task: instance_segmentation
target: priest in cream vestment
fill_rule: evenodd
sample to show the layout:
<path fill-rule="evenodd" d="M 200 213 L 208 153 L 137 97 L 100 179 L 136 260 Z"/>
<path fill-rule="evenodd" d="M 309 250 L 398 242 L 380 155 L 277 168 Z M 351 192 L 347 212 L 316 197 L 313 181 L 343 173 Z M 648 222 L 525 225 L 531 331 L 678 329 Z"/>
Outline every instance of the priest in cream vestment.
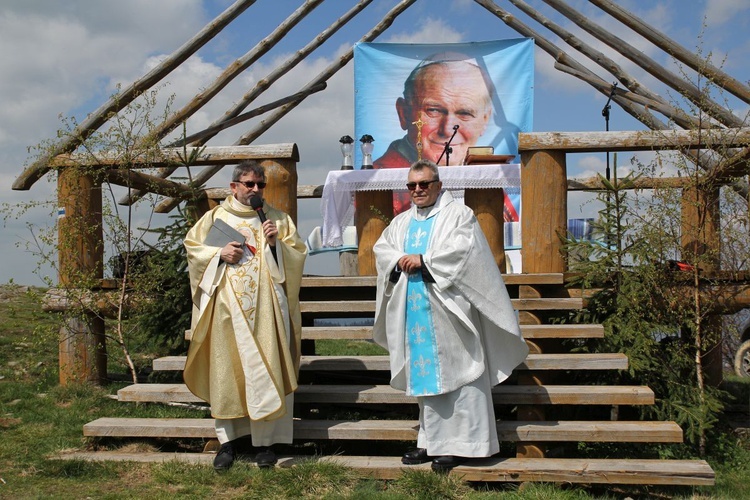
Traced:
<path fill-rule="evenodd" d="M 456 201 L 449 192 L 443 192 L 437 165 L 421 159 L 410 167 L 407 186 L 412 200 L 411 208 L 395 217 L 374 246 L 378 276 L 376 313 L 373 331 L 374 340 L 389 350 L 392 386 L 416 397 L 420 408 L 417 449 L 406 453 L 401 461 L 407 465 L 432 461 L 432 468 L 437 471 L 447 470 L 474 457 L 487 457 L 499 452 L 499 447 L 491 388 L 506 379 L 525 358 L 528 352 L 505 286 L 488 244 L 471 209 Z"/>
<path fill-rule="evenodd" d="M 306 249 L 289 215 L 266 204 L 261 208 L 267 219 L 262 224 L 258 213 L 250 205 L 251 196 L 261 196 L 266 183 L 264 169 L 255 162 L 243 162 L 235 168 L 230 186 L 233 194 L 201 218 L 188 233 L 185 240 L 194 307 L 191 339 L 183 378 L 192 393 L 210 403 L 218 438 L 222 446 L 213 464 L 217 470 L 229 468 L 236 458 L 236 439 L 251 433 L 253 446 L 266 448 L 275 443 L 291 443 L 293 394 L 296 388 L 300 357 L 301 321 L 298 299 Z M 220 247 L 203 244 L 216 219 L 220 219 L 246 237 L 244 244 L 232 242 Z M 260 466 L 272 466 L 276 461 L 273 451 L 265 448 L 256 458 Z"/>

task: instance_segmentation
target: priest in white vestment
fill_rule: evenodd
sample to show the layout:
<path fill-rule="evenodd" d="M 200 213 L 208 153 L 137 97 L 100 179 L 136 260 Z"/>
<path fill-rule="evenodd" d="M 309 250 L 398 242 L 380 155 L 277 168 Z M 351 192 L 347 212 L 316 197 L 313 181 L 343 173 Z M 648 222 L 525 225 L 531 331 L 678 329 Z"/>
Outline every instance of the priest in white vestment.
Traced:
<path fill-rule="evenodd" d="M 255 161 L 245 161 L 235 168 L 230 185 L 232 195 L 202 217 L 189 231 L 184 242 L 187 252 L 193 302 L 192 335 L 183 377 L 187 386 L 196 396 L 210 403 L 220 447 L 214 462 L 215 470 L 231 468 L 237 453 L 237 439 L 250 433 L 253 446 L 262 448 L 255 459 L 260 467 L 271 467 L 278 461 L 270 445 L 292 442 L 292 411 L 300 360 L 301 320 L 298 296 L 307 251 L 290 216 L 261 202 L 266 181 L 264 168 Z M 213 226 L 222 227 L 221 220 L 240 233 L 239 241 L 205 243 Z M 252 197 L 257 197 L 258 211 L 251 206 Z"/>
<path fill-rule="evenodd" d="M 449 192 L 443 192 L 437 166 L 429 160 L 419 160 L 410 167 L 407 186 L 412 200 L 411 208 L 395 217 L 374 246 L 378 276 L 376 313 L 373 331 L 374 340 L 389 350 L 392 387 L 417 397 L 420 412 L 417 449 L 406 453 L 402 459 L 403 464 L 416 464 L 431 461 L 433 470 L 444 471 L 475 457 L 487 457 L 499 452 L 499 447 L 491 388 L 506 379 L 526 357 L 528 350 L 502 278 L 485 237 L 471 209 L 456 201 Z"/>

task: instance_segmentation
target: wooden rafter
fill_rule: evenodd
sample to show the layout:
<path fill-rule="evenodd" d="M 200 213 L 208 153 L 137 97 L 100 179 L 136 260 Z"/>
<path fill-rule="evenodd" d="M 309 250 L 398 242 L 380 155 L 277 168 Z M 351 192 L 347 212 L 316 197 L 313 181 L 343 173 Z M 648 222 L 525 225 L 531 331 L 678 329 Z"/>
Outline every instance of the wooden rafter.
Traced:
<path fill-rule="evenodd" d="M 619 52 L 662 82 L 679 91 L 696 106 L 700 108 L 727 127 L 742 127 L 742 121 L 731 112 L 715 102 L 698 88 L 683 78 L 666 69 L 658 63 L 620 38 L 613 35 L 606 30 L 592 22 L 585 16 L 560 0 L 542 0 L 586 31 Z"/>
<path fill-rule="evenodd" d="M 138 80 L 112 97 L 60 141 L 53 146 L 22 173 L 13 184 L 13 189 L 22 190 L 27 190 L 50 170 L 49 163 L 51 159 L 60 154 L 72 152 L 80 145 L 94 132 L 107 122 L 112 113 L 118 112 L 180 65 L 221 31 L 226 26 L 255 2 L 255 0 L 238 0 L 186 43 L 156 67 Z"/>
<path fill-rule="evenodd" d="M 205 144 L 221 130 L 240 122 L 240 113 L 264 92 L 276 81 L 300 63 L 304 58 L 321 45 L 357 14 L 373 0 L 362 0 L 343 16 L 314 38 L 304 47 L 266 76 L 258 81 L 253 89 L 244 95 L 233 107 L 226 111 L 224 115 L 205 130 L 201 132 L 199 137 L 192 136 L 172 142 L 170 146 L 175 147 L 190 144 L 194 146 L 201 146 Z M 293 95 L 302 95 L 300 101 L 321 87 L 325 87 L 326 83 L 322 82 L 306 90 Z M 120 200 L 120 204 L 131 204 L 141 193 L 132 193 Z M 167 178 L 175 169 L 165 168 L 156 175 Z M 261 110 L 264 113 L 278 106 L 274 106 Z M 245 113 L 246 118 L 251 118 L 250 113 Z"/>
<path fill-rule="evenodd" d="M 236 143 L 242 145 L 250 144 L 258 137 L 295 107 L 296 103 L 290 103 L 277 110 L 274 114 L 259 123 L 256 127 L 242 135 Z M 368 42 L 374 40 L 392 24 L 396 17 L 417 0 L 402 0 L 369 32 L 359 41 Z M 353 57 L 353 48 L 341 56 L 310 81 L 302 90 L 308 89 L 331 78 L 335 73 L 346 65 Z M 220 167 L 209 167 L 200 172 L 196 178 L 196 182 L 204 183 L 219 171 Z M 180 202 L 175 198 L 162 201 L 156 208 L 156 213 L 165 213 L 170 211 Z"/>
<path fill-rule="evenodd" d="M 649 41 L 695 71 L 702 74 L 720 86 L 745 102 L 750 104 L 750 87 L 737 80 L 720 69 L 713 66 L 664 35 L 663 33 L 648 25 L 641 20 L 610 0 L 588 0 L 593 4 L 600 8 Z"/>
<path fill-rule="evenodd" d="M 729 110 L 710 100 L 695 87 L 573 9 L 567 0 L 543 0 L 554 9 L 672 88 L 687 96 L 691 102 L 716 120 L 700 120 L 677 108 L 637 80 L 609 57 L 542 15 L 522 0 L 508 0 L 521 12 L 615 77 L 621 86 L 616 88 L 542 35 L 490 0 L 474 0 L 520 34 L 534 39 L 537 46 L 553 57 L 556 68 L 585 82 L 652 130 L 670 131 L 673 123 L 685 129 L 721 127 L 740 128 L 745 124 Z M 233 146 L 250 144 L 287 114 L 309 95 L 324 88 L 328 79 L 352 59 L 353 49 L 340 57 L 295 94 L 243 113 L 252 102 L 370 4 L 372 0 L 359 0 L 354 6 L 261 80 L 210 126 L 188 137 L 173 142 L 168 146 L 202 146 L 219 132 L 264 113 L 271 113 L 251 129 L 241 133 Z M 50 170 L 70 161 L 83 160 L 68 156 L 111 117 L 163 78 L 209 41 L 253 4 L 255 0 L 238 0 L 155 68 L 110 99 L 24 171 L 13 184 L 13 189 L 27 189 Z M 148 139 L 162 139 L 219 93 L 231 80 L 250 67 L 291 31 L 294 26 L 320 4 L 323 0 L 302 0 L 298 8 L 281 24 L 243 56 L 232 63 L 211 85 L 195 96 L 190 102 L 159 125 Z M 750 87 L 698 57 L 610 0 L 589 0 L 597 7 L 674 58 L 714 82 L 746 103 L 750 103 Z M 116 163 L 101 164 L 111 182 L 135 188 L 119 203 L 130 204 L 146 190 L 168 197 L 156 209 L 162 213 L 171 210 L 191 187 L 168 179 L 180 163 L 165 160 L 155 175 L 125 173 Z M 747 173 L 750 151 L 746 149 L 748 142 L 733 142 L 737 149 L 718 148 L 719 155 L 696 155 L 691 149 L 681 151 L 711 174 L 711 179 L 724 183 Z M 375 27 L 359 40 L 372 41 L 388 28 L 397 17 L 417 0 L 401 0 Z M 206 167 L 191 180 L 193 185 L 199 185 L 209 180 L 225 163 L 200 160 L 193 165 Z M 747 184 L 734 182 L 733 189 L 745 197 L 748 193 Z M 657 113 L 669 119 L 669 125 L 657 117 Z"/>

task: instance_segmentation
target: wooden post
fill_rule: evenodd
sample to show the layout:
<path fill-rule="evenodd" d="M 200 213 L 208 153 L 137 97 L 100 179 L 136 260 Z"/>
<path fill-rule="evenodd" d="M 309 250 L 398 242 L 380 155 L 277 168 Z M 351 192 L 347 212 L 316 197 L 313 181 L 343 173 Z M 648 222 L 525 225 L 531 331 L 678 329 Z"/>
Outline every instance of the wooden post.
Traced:
<path fill-rule="evenodd" d="M 358 260 L 358 256 L 357 251 L 353 250 L 348 250 L 339 252 L 339 258 L 340 274 L 343 276 L 355 276 L 359 275 Z"/>
<path fill-rule="evenodd" d="M 103 279 L 103 244 L 101 184 L 82 169 L 67 168 L 60 171 L 58 178 L 58 199 L 60 210 L 58 227 L 59 283 L 62 288 L 69 287 L 71 293 L 87 291 L 79 287 Z M 67 311 L 65 322 L 60 331 L 59 360 L 59 377 L 61 385 L 77 382 L 89 381 L 101 383 L 106 379 L 107 365 L 103 318 L 90 311 Z"/>
<path fill-rule="evenodd" d="M 388 224 L 387 220 L 383 220 L 383 216 L 392 220 L 393 214 L 393 190 L 382 190 L 380 191 L 359 191 L 355 193 L 356 212 L 355 216 L 358 239 L 358 266 L 360 275 L 376 275 L 376 267 L 373 246 Z"/>
<path fill-rule="evenodd" d="M 720 190 L 715 187 L 705 188 L 691 187 L 683 190 L 681 211 L 682 221 L 681 244 L 685 253 L 698 261 L 701 272 L 710 275 L 720 270 Z M 703 322 L 703 336 L 712 340 L 710 345 L 705 346 L 702 356 L 703 371 L 707 383 L 716 387 L 723 381 L 722 352 L 721 346 L 722 340 L 722 322 L 719 316 L 715 315 L 706 318 Z M 711 307 L 708 303 L 704 307 Z"/>
<path fill-rule="evenodd" d="M 522 261 L 522 272 L 527 273 L 560 273 L 566 270 L 566 262 L 562 252 L 562 244 L 559 235 L 567 230 L 567 178 L 565 153 L 560 151 L 534 151 L 522 153 L 521 187 Z M 543 443 L 519 442 L 516 447 L 516 456 L 523 458 L 543 458 L 547 452 Z M 546 419 L 545 410 L 542 406 L 526 405 L 518 405 L 518 420 L 541 421 Z M 546 382 L 541 374 L 527 374 L 519 377 L 518 381 L 519 385 L 542 385 Z M 521 324 L 540 324 L 545 322 L 533 312 L 526 312 L 518 317 Z M 539 291 L 529 287 L 520 287 L 519 298 L 541 296 Z M 529 344 L 531 352 L 541 353 L 541 346 L 534 344 Z"/>
<path fill-rule="evenodd" d="M 270 159 L 259 161 L 265 170 L 266 180 L 268 184 L 264 191 L 264 197 L 273 207 L 283 211 L 291 217 L 295 224 L 297 224 L 297 189 L 298 177 L 296 167 L 298 158 L 293 157 L 291 158 Z"/>
<path fill-rule="evenodd" d="M 502 188 L 494 189 L 466 189 L 464 196 L 464 203 L 473 210 L 480 226 L 488 242 L 499 269 L 503 274 L 506 270 L 504 244 L 504 215 L 503 211 L 504 199 L 504 193 Z"/>
<path fill-rule="evenodd" d="M 567 231 L 567 178 L 565 153 L 561 151 L 534 151 L 522 153 L 521 191 L 522 269 L 524 273 L 560 273 L 566 271 L 566 264 L 559 235 Z"/>

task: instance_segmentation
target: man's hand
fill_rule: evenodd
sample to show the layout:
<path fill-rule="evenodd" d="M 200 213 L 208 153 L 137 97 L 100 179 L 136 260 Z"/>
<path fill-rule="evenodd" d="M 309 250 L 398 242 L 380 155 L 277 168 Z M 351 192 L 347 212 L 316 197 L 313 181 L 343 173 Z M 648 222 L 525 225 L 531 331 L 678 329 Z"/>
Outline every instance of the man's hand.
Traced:
<path fill-rule="evenodd" d="M 229 264 L 235 264 L 239 262 L 242 257 L 244 253 L 242 246 L 239 242 L 233 242 L 235 241 L 227 243 L 221 250 L 220 255 L 221 260 Z"/>
<path fill-rule="evenodd" d="M 278 234 L 278 230 L 273 221 L 268 219 L 262 224 L 262 228 L 265 236 L 268 243 L 271 247 L 276 247 L 276 239 Z"/>
<path fill-rule="evenodd" d="M 399 260 L 398 263 L 399 268 L 404 272 L 408 274 L 412 274 L 419 271 L 421 268 L 421 260 L 420 255 L 416 254 L 410 254 L 402 256 Z"/>

